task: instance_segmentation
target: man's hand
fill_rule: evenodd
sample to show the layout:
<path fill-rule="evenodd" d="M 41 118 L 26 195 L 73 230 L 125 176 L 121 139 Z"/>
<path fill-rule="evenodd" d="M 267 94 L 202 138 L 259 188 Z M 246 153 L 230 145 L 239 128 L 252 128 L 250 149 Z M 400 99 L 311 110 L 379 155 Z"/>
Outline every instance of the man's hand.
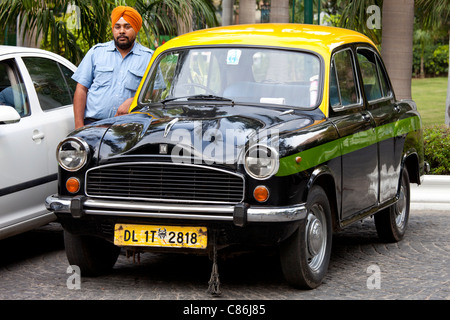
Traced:
<path fill-rule="evenodd" d="M 128 98 L 130 99 L 125 100 L 119 107 L 115 115 L 116 116 L 118 116 L 128 114 L 129 107 L 130 107 L 133 100 L 133 98 Z"/>

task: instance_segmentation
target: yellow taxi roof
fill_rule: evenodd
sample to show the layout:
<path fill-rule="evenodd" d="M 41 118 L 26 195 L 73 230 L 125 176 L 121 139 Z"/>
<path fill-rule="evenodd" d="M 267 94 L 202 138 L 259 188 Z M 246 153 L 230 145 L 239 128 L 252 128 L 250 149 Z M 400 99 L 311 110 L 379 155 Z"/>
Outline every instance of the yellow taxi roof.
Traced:
<path fill-rule="evenodd" d="M 290 48 L 300 48 L 315 51 L 325 56 L 338 46 L 346 43 L 357 42 L 367 42 L 375 46 L 371 40 L 363 34 L 350 30 L 341 28 L 302 24 L 250 24 L 248 25 L 236 25 L 205 29 L 182 35 L 167 42 L 160 48 L 166 50 L 170 48 L 187 46 L 204 45 L 232 44 L 241 45 L 259 45 Z"/>

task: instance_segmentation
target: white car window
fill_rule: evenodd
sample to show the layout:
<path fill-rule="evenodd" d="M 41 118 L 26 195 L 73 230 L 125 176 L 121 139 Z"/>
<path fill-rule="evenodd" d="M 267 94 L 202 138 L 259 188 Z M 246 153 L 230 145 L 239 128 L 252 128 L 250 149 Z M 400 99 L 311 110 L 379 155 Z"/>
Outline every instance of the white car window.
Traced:
<path fill-rule="evenodd" d="M 52 60 L 38 57 L 24 57 L 23 60 L 28 70 L 37 93 L 42 110 L 49 110 L 63 106 L 72 104 L 73 100 L 74 89 L 76 85 L 75 81 L 70 78 L 72 72 L 60 64 Z"/>

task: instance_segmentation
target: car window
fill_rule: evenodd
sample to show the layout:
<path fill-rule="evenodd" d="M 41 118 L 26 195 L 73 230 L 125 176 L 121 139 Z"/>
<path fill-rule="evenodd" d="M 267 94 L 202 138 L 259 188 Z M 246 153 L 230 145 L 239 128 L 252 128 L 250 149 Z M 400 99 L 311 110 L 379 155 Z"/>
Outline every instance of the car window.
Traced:
<path fill-rule="evenodd" d="M 381 82 L 381 86 L 383 94 L 383 97 L 391 97 L 392 95 L 392 91 L 390 87 L 387 74 L 383 66 L 379 57 L 377 56 L 376 55 L 377 67 Z"/>
<path fill-rule="evenodd" d="M 73 100 L 73 95 L 76 84 L 70 77 L 72 73 L 70 70 L 57 62 L 49 59 L 37 57 L 24 57 L 23 60 L 28 69 L 36 91 L 41 107 L 44 111 L 49 110 L 63 106 L 72 104 Z"/>
<path fill-rule="evenodd" d="M 17 66 L 14 59 L 9 59 L 0 61 L 0 105 L 7 105 L 15 108 L 21 117 L 29 116 L 30 110 L 26 92 L 24 84 L 22 79 L 18 71 Z"/>
<path fill-rule="evenodd" d="M 305 52 L 259 48 L 200 48 L 186 49 L 164 53 L 154 64 L 157 68 L 150 74 L 139 101 L 146 103 L 153 103 L 168 99 L 174 100 L 199 95 L 210 95 L 223 97 L 232 100 L 237 103 L 254 103 L 287 105 L 297 107 L 316 107 L 321 99 L 321 63 L 319 58 L 315 55 Z"/>
<path fill-rule="evenodd" d="M 371 101 L 391 96 L 391 91 L 389 87 L 386 75 L 383 69 L 380 61 L 375 52 L 369 49 L 358 49 L 357 52 L 358 61 L 361 71 L 364 88 L 366 95 L 368 101 Z"/>
<path fill-rule="evenodd" d="M 330 78 L 330 103 L 332 107 L 346 106 L 358 104 L 360 100 L 359 91 L 357 85 L 353 60 L 353 55 L 350 49 L 346 49 L 335 53 L 332 60 Z"/>

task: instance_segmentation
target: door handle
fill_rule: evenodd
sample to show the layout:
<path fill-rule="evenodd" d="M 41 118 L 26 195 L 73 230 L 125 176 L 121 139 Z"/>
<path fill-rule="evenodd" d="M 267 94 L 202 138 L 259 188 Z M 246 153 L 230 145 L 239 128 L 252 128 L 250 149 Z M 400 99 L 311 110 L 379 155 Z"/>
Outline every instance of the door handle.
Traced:
<path fill-rule="evenodd" d="M 371 121 L 371 116 L 369 114 L 363 113 L 362 115 L 362 119 L 369 122 Z"/>
<path fill-rule="evenodd" d="M 33 132 L 32 139 L 33 141 L 38 142 L 40 142 L 43 138 L 44 140 L 45 135 L 44 133 L 38 130 L 34 130 Z"/>

